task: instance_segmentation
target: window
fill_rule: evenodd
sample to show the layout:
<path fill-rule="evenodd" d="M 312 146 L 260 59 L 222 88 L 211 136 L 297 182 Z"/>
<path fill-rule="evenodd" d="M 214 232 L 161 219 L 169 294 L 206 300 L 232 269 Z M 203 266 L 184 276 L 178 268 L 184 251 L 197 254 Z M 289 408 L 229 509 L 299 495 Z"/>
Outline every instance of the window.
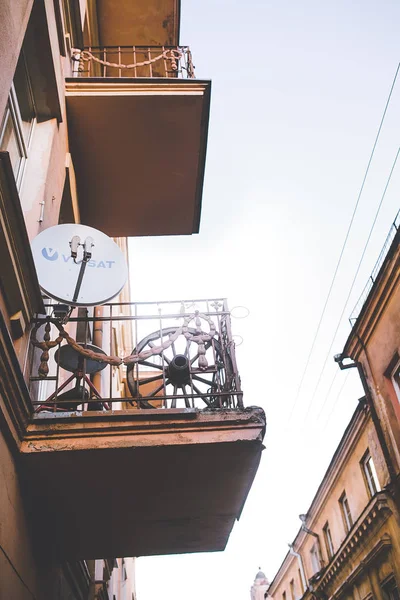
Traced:
<path fill-rule="evenodd" d="M 396 356 L 389 367 L 388 371 L 385 374 L 390 377 L 391 377 L 392 381 L 397 397 L 400 403 L 400 364 L 398 360 L 395 358 L 399 359 L 398 358 L 397 354 Z M 396 365 L 394 369 L 393 368 L 393 362 L 396 360 Z"/>
<path fill-rule="evenodd" d="M 298 574 L 300 585 L 300 589 L 302 593 L 303 595 L 305 591 L 303 583 L 303 579 L 301 574 L 300 567 L 298 570 Z"/>
<path fill-rule="evenodd" d="M 313 571 L 313 575 L 314 574 L 320 571 L 321 567 L 318 553 L 318 549 L 316 544 L 314 544 L 310 551 L 311 559 L 311 563 Z"/>
<path fill-rule="evenodd" d="M 381 491 L 381 489 L 375 467 L 371 456 L 368 449 L 361 462 L 361 465 L 367 486 L 369 492 L 371 496 L 375 495 L 379 491 Z"/>
<path fill-rule="evenodd" d="M 349 506 L 348 500 L 345 492 L 344 491 L 341 497 L 340 496 L 339 503 L 341 508 L 342 516 L 344 523 L 346 531 L 346 532 L 350 531 L 351 527 L 352 527 L 353 523 Z"/>
<path fill-rule="evenodd" d="M 329 524 L 327 521 L 323 529 L 324 538 L 328 559 L 332 558 L 334 551 L 331 533 L 330 530 Z"/>
<path fill-rule="evenodd" d="M 293 578 L 290 582 L 290 588 L 291 600 L 296 600 L 295 593 L 295 589 L 294 580 Z"/>
<path fill-rule="evenodd" d="M 400 597 L 399 590 L 396 584 L 394 577 L 391 577 L 389 581 L 388 581 L 382 586 L 383 596 L 386 600 L 400 600 Z"/>
<path fill-rule="evenodd" d="M 33 126 L 35 121 L 35 111 L 30 81 L 25 61 L 24 52 L 22 51 L 18 61 L 15 74 L 6 109 L 0 128 L 0 150 L 8 151 L 10 156 L 11 163 L 18 186 L 20 186 L 21 180 L 31 138 Z"/>
<path fill-rule="evenodd" d="M 286 600 L 286 591 L 284 591 L 282 595 L 282 600 Z"/>

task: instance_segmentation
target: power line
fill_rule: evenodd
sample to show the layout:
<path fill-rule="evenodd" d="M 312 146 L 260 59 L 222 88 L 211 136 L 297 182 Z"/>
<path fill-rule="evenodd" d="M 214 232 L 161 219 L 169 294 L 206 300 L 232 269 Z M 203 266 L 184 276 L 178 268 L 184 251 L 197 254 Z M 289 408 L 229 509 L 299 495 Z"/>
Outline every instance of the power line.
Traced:
<path fill-rule="evenodd" d="M 331 410 L 328 415 L 323 428 L 322 431 L 324 432 L 329 423 L 331 417 L 339 399 L 341 395 L 348 380 L 350 374 L 350 370 L 348 370 L 341 387 L 338 393 L 332 406 Z"/>
<path fill-rule="evenodd" d="M 317 393 L 324 371 L 328 361 L 331 356 L 331 352 L 339 329 L 356 281 L 363 260 L 379 214 L 389 185 L 400 153 L 400 146 L 398 149 L 393 163 L 380 201 L 364 247 L 354 276 L 337 325 L 328 351 L 315 388 L 306 412 L 305 419 L 307 419 L 312 405 Z"/>
<path fill-rule="evenodd" d="M 310 362 L 315 345 L 326 310 L 343 256 L 344 252 L 359 204 L 375 151 L 380 135 L 395 84 L 396 82 L 400 67 L 400 63 L 399 62 L 395 74 L 386 103 L 380 123 L 366 169 L 358 195 L 340 253 L 330 285 L 320 318 L 315 332 L 313 340 L 306 362 L 298 388 L 289 416 L 290 421 L 297 403 Z"/>
<path fill-rule="evenodd" d="M 317 416 L 317 421 L 318 421 L 321 415 L 329 397 L 335 381 L 337 376 L 340 371 L 340 369 L 338 365 L 336 369 L 330 385 L 322 405 L 320 411 Z"/>

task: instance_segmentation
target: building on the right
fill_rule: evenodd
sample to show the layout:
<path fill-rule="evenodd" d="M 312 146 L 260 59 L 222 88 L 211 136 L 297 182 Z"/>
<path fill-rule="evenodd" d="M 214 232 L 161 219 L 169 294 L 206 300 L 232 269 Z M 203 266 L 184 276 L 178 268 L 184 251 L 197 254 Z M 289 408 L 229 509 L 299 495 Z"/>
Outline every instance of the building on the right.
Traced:
<path fill-rule="evenodd" d="M 388 485 L 391 480 L 368 400 L 362 397 L 347 427 L 307 512 L 300 515 L 301 526 L 268 590 L 268 597 L 274 600 L 336 600 L 399 600 L 400 578 L 400 518 L 398 509 Z"/>
<path fill-rule="evenodd" d="M 342 369 L 357 367 L 361 378 L 367 400 L 376 426 L 389 475 L 388 485 L 396 500 L 398 508 L 400 508 L 400 228 L 400 212 L 393 223 L 376 264 L 356 306 L 350 317 L 352 328 L 342 353 L 334 357 Z"/>
<path fill-rule="evenodd" d="M 400 313 L 400 211 L 393 223 L 372 273 L 350 318 L 352 328 L 342 352 L 333 357 L 341 369 L 357 368 L 366 394 L 359 402 L 307 512 L 300 515 L 301 526 L 288 552 L 268 589 L 268 596 L 275 600 L 400 600 Z"/>

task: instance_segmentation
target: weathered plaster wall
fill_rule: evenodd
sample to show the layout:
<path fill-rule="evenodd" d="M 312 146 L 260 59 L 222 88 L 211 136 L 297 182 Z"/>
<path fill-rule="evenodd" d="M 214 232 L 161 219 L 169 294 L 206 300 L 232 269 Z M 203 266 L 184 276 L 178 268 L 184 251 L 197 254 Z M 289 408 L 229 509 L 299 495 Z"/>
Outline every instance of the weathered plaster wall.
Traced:
<path fill-rule="evenodd" d="M 17 451 L 9 436 L 6 423 L 0 418 L 0 600 L 61 600 L 75 598 L 61 566 L 53 564 L 53 557 L 42 551 L 36 552 L 33 534 L 30 529 L 30 507 L 25 504 L 23 491 L 18 475 Z M 49 34 L 51 55 L 54 66 L 55 80 L 53 95 L 58 97 L 61 108 L 61 123 L 56 118 L 36 123 L 32 136 L 20 192 L 20 197 L 29 237 L 33 237 L 43 229 L 57 223 L 64 182 L 67 145 L 67 134 L 65 114 L 64 79 L 64 70 L 69 68 L 68 61 L 60 56 L 53 0 L 37 0 L 45 10 L 45 18 L 38 26 L 39 35 L 42 29 Z M 0 0 L 0 123 L 3 115 L 34 0 Z M 15 347 L 22 368 L 26 352 L 26 339 L 22 337 Z M 39 223 L 41 201 L 45 202 L 43 223 Z M 7 315 L 4 303 L 0 296 L 0 310 Z"/>
<path fill-rule="evenodd" d="M 397 472 L 400 472 L 400 398 L 397 394 L 390 376 L 385 375 L 390 364 L 396 354 L 400 354 L 400 321 L 399 317 L 400 303 L 400 287 L 397 287 L 381 315 L 373 333 L 367 344 L 367 358 L 364 352 L 360 358 L 368 377 L 368 381 L 381 422 L 385 430 L 387 442 L 391 448 L 393 460 L 397 466 Z"/>
<path fill-rule="evenodd" d="M 13 458 L 3 436 L 0 436 L 0 476 L 1 480 L 0 491 L 0 600 L 12 598 L 16 600 L 23 600 L 34 597 L 38 598 L 38 584 L 37 567 L 35 563 L 32 542 L 29 534 L 27 516 L 23 505 L 21 490 Z"/>
<path fill-rule="evenodd" d="M 57 224 L 65 177 L 65 166 L 67 147 L 67 138 L 66 127 L 64 123 L 58 124 L 56 118 L 42 123 L 36 123 L 34 130 L 20 194 L 29 238 L 31 239 L 48 227 Z M 44 202 L 43 221 L 39 222 L 42 206 L 40 202 Z"/>
<path fill-rule="evenodd" d="M 346 441 L 344 459 L 336 464 L 325 478 L 326 488 L 321 494 L 320 500 L 310 507 L 306 526 L 319 535 L 323 560 L 326 566 L 330 561 L 327 552 L 323 532 L 324 523 L 329 523 L 335 554 L 347 536 L 339 503 L 339 499 L 345 490 L 354 524 L 370 500 L 360 462 L 368 448 L 375 465 L 380 485 L 384 487 L 388 480 L 388 473 L 384 459 L 371 418 L 369 417 L 362 426 L 359 437 L 352 445 Z M 295 589 L 295 598 L 301 597 L 301 584 L 298 572 L 299 565 L 296 557 L 288 556 L 269 590 L 274 600 L 282 600 L 285 591 L 287 600 L 291 600 L 290 580 L 294 579 Z M 399 533 L 399 525 L 397 521 L 397 513 L 394 508 L 395 514 L 376 531 L 371 546 L 386 533 L 390 535 L 393 545 L 393 555 L 398 565 L 400 558 Z M 315 536 L 301 534 L 295 548 L 302 556 L 307 581 L 316 573 L 312 565 L 310 551 L 316 540 Z M 361 599 L 372 591 L 367 580 L 367 590 L 365 594 L 361 591 Z M 353 556 L 348 562 L 349 567 L 353 568 L 356 563 Z M 365 583 L 362 579 L 356 584 L 362 587 Z M 365 545 L 360 549 L 365 552 Z"/>
<path fill-rule="evenodd" d="M 2 0 L 0 3 L 0 105 L 0 116 L 4 113 L 9 91 L 28 22 L 31 9 L 33 4 L 33 0 Z"/>

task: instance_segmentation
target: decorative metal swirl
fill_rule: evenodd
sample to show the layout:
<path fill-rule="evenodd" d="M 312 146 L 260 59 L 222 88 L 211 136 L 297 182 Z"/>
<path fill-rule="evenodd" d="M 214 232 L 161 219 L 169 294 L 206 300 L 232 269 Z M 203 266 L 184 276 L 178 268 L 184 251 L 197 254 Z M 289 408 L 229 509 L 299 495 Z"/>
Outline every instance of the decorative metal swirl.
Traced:
<path fill-rule="evenodd" d="M 216 328 L 214 323 L 210 317 L 196 310 L 193 314 L 187 316 L 181 326 L 177 328 L 175 332 L 169 335 L 168 339 L 157 346 L 123 358 L 116 356 L 108 355 L 97 353 L 82 346 L 67 333 L 61 323 L 57 320 L 48 318 L 38 322 L 32 330 L 31 342 L 34 346 L 43 350 L 42 354 L 40 358 L 41 362 L 38 371 L 39 376 L 44 378 L 47 377 L 49 370 L 48 366 L 49 354 L 49 350 L 61 343 L 63 339 L 79 354 L 87 359 L 106 363 L 113 366 L 128 365 L 136 363 L 140 360 L 144 360 L 153 355 L 159 355 L 176 341 L 180 335 L 184 335 L 186 339 L 194 342 L 198 344 L 199 360 L 199 367 L 207 370 L 208 364 L 205 354 L 206 354 L 205 343 L 213 338 L 216 333 Z M 50 333 L 51 323 L 57 328 L 60 334 L 54 341 L 50 341 Z M 44 339 L 41 343 L 36 339 L 39 328 L 46 322 L 45 329 Z M 208 323 L 209 327 L 208 333 L 202 331 L 201 324 L 202 319 Z M 195 333 L 189 332 L 189 324 L 194 320 L 195 322 Z"/>

